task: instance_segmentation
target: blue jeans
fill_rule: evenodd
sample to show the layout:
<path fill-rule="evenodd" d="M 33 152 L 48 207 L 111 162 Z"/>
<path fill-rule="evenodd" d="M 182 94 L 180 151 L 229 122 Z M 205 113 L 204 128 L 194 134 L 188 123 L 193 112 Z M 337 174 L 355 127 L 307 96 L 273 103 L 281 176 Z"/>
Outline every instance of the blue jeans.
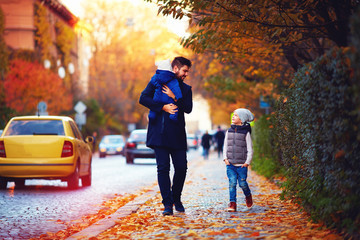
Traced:
<path fill-rule="evenodd" d="M 162 198 L 162 203 L 166 206 L 172 206 L 174 203 L 181 202 L 181 195 L 183 188 L 186 176 L 187 168 L 187 161 L 186 150 L 179 150 L 171 149 L 163 147 L 154 147 L 155 152 L 157 165 L 157 172 L 158 182 Z M 170 155 L 174 168 L 174 174 L 172 183 L 171 187 L 170 172 Z"/>
<path fill-rule="evenodd" d="M 248 169 L 247 167 L 238 167 L 231 165 L 226 165 L 228 180 L 229 178 L 229 188 L 230 202 L 236 202 L 237 190 L 236 191 L 237 182 L 239 182 L 239 185 L 242 189 L 245 196 L 250 196 L 251 194 L 247 181 L 246 182 Z"/>

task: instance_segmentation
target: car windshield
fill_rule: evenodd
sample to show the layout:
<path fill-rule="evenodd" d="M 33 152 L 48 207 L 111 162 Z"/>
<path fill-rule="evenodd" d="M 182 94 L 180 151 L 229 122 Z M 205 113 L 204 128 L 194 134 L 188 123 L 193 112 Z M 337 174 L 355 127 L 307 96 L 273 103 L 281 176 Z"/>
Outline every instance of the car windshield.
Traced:
<path fill-rule="evenodd" d="M 63 124 L 61 120 L 14 120 L 16 121 L 12 121 L 5 134 L 5 136 L 22 135 L 65 135 L 64 130 Z"/>
<path fill-rule="evenodd" d="M 139 141 L 145 141 L 146 139 L 146 132 L 133 132 L 130 137 L 132 140 Z"/>
<path fill-rule="evenodd" d="M 116 144 L 123 143 L 123 139 L 120 137 L 116 138 L 112 137 L 110 138 L 109 136 L 108 138 L 104 138 L 103 142 L 109 144 Z"/>

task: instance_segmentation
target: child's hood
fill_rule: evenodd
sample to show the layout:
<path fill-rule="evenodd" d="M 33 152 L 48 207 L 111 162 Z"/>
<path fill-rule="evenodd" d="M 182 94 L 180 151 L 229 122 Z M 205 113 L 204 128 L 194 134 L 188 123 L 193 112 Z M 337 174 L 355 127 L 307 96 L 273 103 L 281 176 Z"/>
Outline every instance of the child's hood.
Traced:
<path fill-rule="evenodd" d="M 156 69 L 160 70 L 163 70 L 172 71 L 172 68 L 170 59 L 166 59 L 166 60 L 159 61 L 154 64 L 159 68 Z"/>
<path fill-rule="evenodd" d="M 176 81 L 175 74 L 173 72 L 165 70 L 156 70 L 156 73 L 154 77 L 155 77 L 159 84 L 165 84 L 169 82 L 170 81 L 175 79 Z"/>

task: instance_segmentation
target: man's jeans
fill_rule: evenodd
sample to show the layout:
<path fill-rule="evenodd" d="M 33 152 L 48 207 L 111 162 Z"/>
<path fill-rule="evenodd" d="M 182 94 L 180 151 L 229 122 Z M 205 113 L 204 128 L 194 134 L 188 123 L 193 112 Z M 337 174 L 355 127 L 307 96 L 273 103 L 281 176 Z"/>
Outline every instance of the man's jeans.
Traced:
<path fill-rule="evenodd" d="M 156 146 L 155 151 L 157 166 L 157 170 L 158 182 L 164 206 L 172 206 L 174 202 L 181 202 L 181 195 L 183 188 L 186 176 L 187 168 L 187 163 L 186 150 L 176 150 L 167 148 L 157 147 Z M 171 187 L 170 174 L 170 155 L 172 160 L 174 168 L 174 174 L 172 183 Z"/>
<path fill-rule="evenodd" d="M 228 180 L 229 178 L 229 188 L 230 202 L 236 202 L 237 191 L 236 188 L 237 182 L 239 182 L 239 186 L 241 187 L 243 191 L 245 196 L 247 196 L 251 195 L 251 192 L 248 185 L 247 180 L 246 182 L 248 169 L 247 167 L 238 167 L 231 165 L 226 165 Z"/>

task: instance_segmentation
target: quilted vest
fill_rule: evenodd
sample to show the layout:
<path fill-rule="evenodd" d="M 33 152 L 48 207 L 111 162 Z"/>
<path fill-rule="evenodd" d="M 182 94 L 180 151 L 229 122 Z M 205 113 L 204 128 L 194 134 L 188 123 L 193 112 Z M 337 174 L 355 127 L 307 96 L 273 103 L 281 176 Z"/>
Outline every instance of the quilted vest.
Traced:
<path fill-rule="evenodd" d="M 244 130 L 244 126 L 237 126 L 233 125 L 228 131 L 227 148 L 227 154 L 228 160 L 231 164 L 236 165 L 244 164 L 246 162 L 247 156 L 247 151 L 246 136 L 247 132 L 251 131 L 251 128 L 250 131 L 246 125 Z"/>

